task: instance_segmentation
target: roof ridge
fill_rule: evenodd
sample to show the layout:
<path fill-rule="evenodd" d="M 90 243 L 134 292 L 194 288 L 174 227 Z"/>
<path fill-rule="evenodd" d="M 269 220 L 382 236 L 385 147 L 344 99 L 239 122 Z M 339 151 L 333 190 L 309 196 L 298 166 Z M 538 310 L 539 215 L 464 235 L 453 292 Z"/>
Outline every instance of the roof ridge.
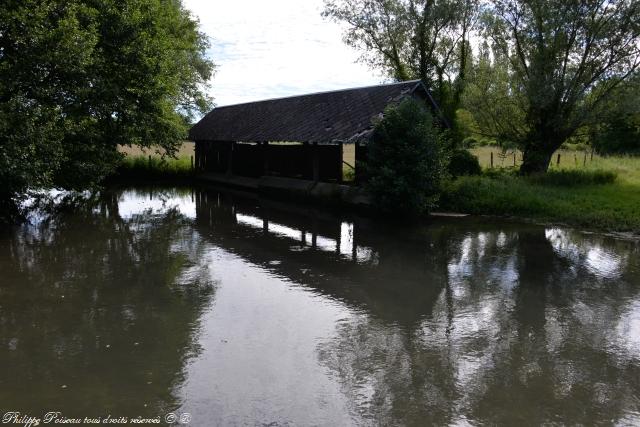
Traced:
<path fill-rule="evenodd" d="M 214 107 L 210 113 L 216 110 L 226 108 L 259 103 L 293 98 L 339 92 L 344 92 L 352 90 L 357 90 L 398 85 L 404 84 L 419 83 L 421 79 L 416 79 L 412 80 L 408 80 L 397 82 L 387 83 L 372 85 L 339 89 L 307 93 L 296 95 L 291 95 L 282 97 L 270 98 L 259 100 Z"/>

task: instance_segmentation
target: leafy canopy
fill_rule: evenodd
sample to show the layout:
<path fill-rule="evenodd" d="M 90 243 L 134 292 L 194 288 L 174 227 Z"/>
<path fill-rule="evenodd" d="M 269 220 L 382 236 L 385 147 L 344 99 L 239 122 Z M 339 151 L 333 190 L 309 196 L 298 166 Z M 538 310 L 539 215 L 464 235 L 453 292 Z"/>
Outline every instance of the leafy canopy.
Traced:
<path fill-rule="evenodd" d="M 484 14 L 485 34 L 493 46 L 495 75 L 500 80 L 492 87 L 487 98 L 488 114 L 480 115 L 485 123 L 494 121 L 488 128 L 495 132 L 497 137 L 517 142 L 524 148 L 524 159 L 521 171 L 527 173 L 546 171 L 551 155 L 569 137 L 599 114 L 605 101 L 610 98 L 620 84 L 630 77 L 640 65 L 640 3 L 636 0 L 492 0 Z"/>
<path fill-rule="evenodd" d="M 30 188 L 53 186 L 72 189 L 82 189 L 97 183 L 116 166 L 121 157 L 117 151 L 117 145 L 160 146 L 169 154 L 174 153 L 195 115 L 208 109 L 210 102 L 205 93 L 207 82 L 213 73 L 213 64 L 205 55 L 209 42 L 198 29 L 198 24 L 178 0 L 5 0 L 0 10 L 0 181 L 2 185 L 0 203 L 9 204 Z"/>

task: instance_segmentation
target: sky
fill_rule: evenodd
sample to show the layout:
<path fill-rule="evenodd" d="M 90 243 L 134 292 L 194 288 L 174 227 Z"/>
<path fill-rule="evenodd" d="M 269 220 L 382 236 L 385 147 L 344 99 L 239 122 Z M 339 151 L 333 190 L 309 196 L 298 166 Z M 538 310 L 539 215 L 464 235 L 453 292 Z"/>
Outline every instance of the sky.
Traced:
<path fill-rule="evenodd" d="M 210 92 L 217 106 L 323 91 L 378 84 L 386 81 L 382 75 L 357 62 L 359 53 L 342 43 L 342 27 L 321 17 L 324 0 L 183 0 L 183 4 L 200 22 L 200 27 L 211 39 L 210 56 L 217 66 Z"/>

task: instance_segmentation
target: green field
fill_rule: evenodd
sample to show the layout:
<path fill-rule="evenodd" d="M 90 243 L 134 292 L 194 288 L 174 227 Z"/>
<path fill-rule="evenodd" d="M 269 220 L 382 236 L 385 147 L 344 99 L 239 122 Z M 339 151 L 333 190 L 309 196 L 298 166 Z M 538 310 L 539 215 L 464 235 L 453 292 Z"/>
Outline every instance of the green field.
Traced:
<path fill-rule="evenodd" d="M 448 183 L 441 200 L 441 209 L 474 214 L 512 216 L 544 222 L 561 223 L 584 228 L 640 234 L 640 157 L 626 157 L 618 156 L 606 157 L 594 156 L 593 160 L 588 156 L 585 166 L 584 152 L 561 152 L 561 162 L 559 166 L 555 164 L 556 156 L 547 177 L 521 178 L 507 169 L 487 169 L 490 148 L 484 147 L 472 151 L 478 155 L 485 172 L 484 176 L 459 178 Z M 617 177 L 612 183 L 594 184 L 591 178 L 603 175 L 603 172 L 614 172 Z M 496 154 L 494 154 L 494 166 L 496 163 Z"/>

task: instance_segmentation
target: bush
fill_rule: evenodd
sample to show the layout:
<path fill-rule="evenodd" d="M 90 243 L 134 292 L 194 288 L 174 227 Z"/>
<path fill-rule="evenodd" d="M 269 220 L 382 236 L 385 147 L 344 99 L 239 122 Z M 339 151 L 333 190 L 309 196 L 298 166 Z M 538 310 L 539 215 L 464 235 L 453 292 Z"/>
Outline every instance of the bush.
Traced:
<path fill-rule="evenodd" d="M 441 188 L 441 182 L 446 163 L 440 133 L 434 125 L 432 117 L 421 104 L 409 98 L 396 106 L 389 106 L 385 111 L 384 118 L 375 125 L 372 140 L 369 146 L 368 158 L 365 168 L 368 179 L 365 185 L 372 196 L 375 207 L 381 212 L 399 214 L 409 216 L 419 215 L 432 209 L 437 202 Z"/>
<path fill-rule="evenodd" d="M 448 170 L 453 177 L 476 175 L 480 175 L 482 171 L 477 157 L 468 151 L 466 150 L 455 150 L 451 155 Z"/>
<path fill-rule="evenodd" d="M 627 154 L 640 155 L 640 114 L 619 117 L 601 126 L 598 133 L 593 140 L 593 145 L 597 152 L 604 155 L 619 154 Z"/>

